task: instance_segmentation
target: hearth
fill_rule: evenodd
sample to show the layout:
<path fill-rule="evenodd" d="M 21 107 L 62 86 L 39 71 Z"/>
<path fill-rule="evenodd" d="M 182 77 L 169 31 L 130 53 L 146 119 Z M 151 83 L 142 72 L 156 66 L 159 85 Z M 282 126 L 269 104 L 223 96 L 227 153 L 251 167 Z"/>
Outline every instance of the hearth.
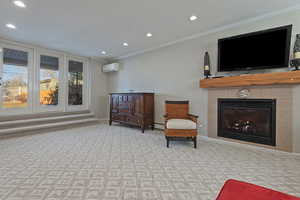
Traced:
<path fill-rule="evenodd" d="M 218 99 L 218 136 L 222 137 L 235 139 L 267 145 L 276 146 L 276 99 Z"/>

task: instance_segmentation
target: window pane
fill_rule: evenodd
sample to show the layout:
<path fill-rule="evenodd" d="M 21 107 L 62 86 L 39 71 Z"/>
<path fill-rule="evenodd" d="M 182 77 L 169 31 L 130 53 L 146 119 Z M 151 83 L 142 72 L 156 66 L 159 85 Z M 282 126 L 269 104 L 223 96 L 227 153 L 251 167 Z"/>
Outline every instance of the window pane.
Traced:
<path fill-rule="evenodd" d="M 4 48 L 3 51 L 3 96 L 2 94 L 3 102 L 3 108 L 14 108 L 25 107 L 27 106 L 28 92 L 28 53 L 23 51 L 16 50 Z"/>
<path fill-rule="evenodd" d="M 82 105 L 83 103 L 82 97 L 83 95 L 83 64 L 82 62 L 72 61 L 70 59 L 69 64 L 69 71 L 68 75 L 69 85 L 68 104 L 71 105 Z"/>
<path fill-rule="evenodd" d="M 58 101 L 59 81 L 59 59 L 60 58 L 42 55 L 40 57 L 40 104 L 45 105 L 58 105 Z"/>

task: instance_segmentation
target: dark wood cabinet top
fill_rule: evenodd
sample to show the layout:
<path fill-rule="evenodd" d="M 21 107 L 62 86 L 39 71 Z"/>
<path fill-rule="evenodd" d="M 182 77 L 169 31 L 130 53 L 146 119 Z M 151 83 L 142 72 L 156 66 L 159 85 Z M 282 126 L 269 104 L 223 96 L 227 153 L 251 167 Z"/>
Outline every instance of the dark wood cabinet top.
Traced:
<path fill-rule="evenodd" d="M 110 93 L 110 95 L 117 94 L 115 95 L 122 94 L 127 94 L 125 95 L 132 94 L 140 94 L 138 95 L 143 94 L 153 94 L 155 93 L 145 92 L 126 92 L 128 93 L 124 92 L 119 92 L 121 93 Z"/>

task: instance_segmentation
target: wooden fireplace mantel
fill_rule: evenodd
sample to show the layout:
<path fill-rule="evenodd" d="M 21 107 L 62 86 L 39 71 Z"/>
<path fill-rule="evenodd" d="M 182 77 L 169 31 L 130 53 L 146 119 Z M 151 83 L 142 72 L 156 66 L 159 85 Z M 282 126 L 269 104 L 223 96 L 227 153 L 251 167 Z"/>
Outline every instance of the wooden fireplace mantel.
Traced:
<path fill-rule="evenodd" d="M 286 84 L 300 84 L 300 69 L 299 71 L 279 72 L 268 73 L 260 74 L 251 74 L 235 76 L 226 77 L 218 78 L 204 79 L 200 80 L 200 88 L 219 88 L 230 87 L 251 86 L 256 86 Z"/>

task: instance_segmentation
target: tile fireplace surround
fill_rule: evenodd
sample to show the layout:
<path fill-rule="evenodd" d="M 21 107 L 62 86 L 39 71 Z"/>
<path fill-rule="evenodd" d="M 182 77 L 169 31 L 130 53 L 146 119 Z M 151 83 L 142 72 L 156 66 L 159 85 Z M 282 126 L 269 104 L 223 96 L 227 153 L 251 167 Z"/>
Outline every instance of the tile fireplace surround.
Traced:
<path fill-rule="evenodd" d="M 276 114 L 276 145 L 275 147 L 246 142 L 237 140 L 221 138 L 221 139 L 229 141 L 233 141 L 241 143 L 250 144 L 284 151 L 293 152 L 293 129 L 292 125 L 293 111 L 293 86 L 255 86 L 251 87 L 245 87 L 250 90 L 250 94 L 247 98 L 254 99 L 277 99 Z M 208 137 L 219 138 L 217 134 L 218 124 L 217 126 L 218 112 L 217 108 L 218 102 L 218 98 L 240 98 L 237 93 L 244 87 L 238 87 L 234 88 L 216 88 L 208 90 Z"/>

